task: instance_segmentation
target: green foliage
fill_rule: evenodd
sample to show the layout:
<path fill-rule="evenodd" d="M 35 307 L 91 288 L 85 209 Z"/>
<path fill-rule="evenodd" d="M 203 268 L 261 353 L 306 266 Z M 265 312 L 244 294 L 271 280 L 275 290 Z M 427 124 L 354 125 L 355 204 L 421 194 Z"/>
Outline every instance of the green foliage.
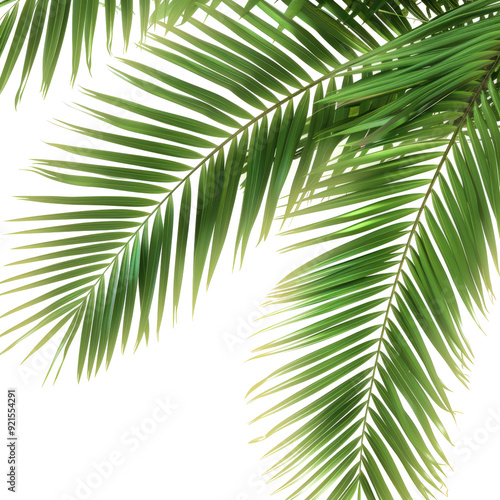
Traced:
<path fill-rule="evenodd" d="M 4 90 L 24 50 L 24 60 L 20 85 L 16 97 L 16 105 L 21 98 L 38 54 L 42 56 L 42 91 L 44 95 L 48 92 L 58 63 L 63 44 L 68 37 L 72 41 L 72 83 L 74 82 L 79 70 L 82 57 L 84 54 L 89 71 L 91 68 L 93 45 L 99 15 L 105 15 L 107 50 L 111 52 L 116 17 L 119 17 L 126 50 L 130 42 L 134 15 L 138 13 L 140 29 L 140 39 L 144 38 L 151 24 L 164 19 L 170 24 L 175 24 L 181 15 L 190 15 L 194 12 L 195 2 L 190 3 L 185 0 L 173 0 L 162 3 L 160 8 L 158 0 L 153 1 L 149 0 L 122 0 L 117 4 L 117 0 L 105 0 L 102 4 L 97 0 L 5 0 L 0 3 L 0 58 L 5 51 L 0 74 L 0 93 Z"/>
<path fill-rule="evenodd" d="M 431 498 L 433 489 L 443 488 L 443 463 L 448 464 L 437 435 L 449 439 L 437 409 L 453 414 L 446 389 L 435 366 L 437 358 L 466 385 L 466 367 L 473 357 L 462 327 L 460 303 L 473 315 L 486 312 L 487 293 L 492 294 L 490 256 L 498 273 L 497 233 L 500 226 L 500 165 L 498 71 L 500 58 L 496 16 L 474 24 L 448 29 L 467 9 L 457 10 L 399 39 L 397 49 L 353 63 L 346 75 L 366 74 L 365 78 L 326 96 L 321 103 L 336 103 L 338 109 L 360 109 L 354 118 L 341 117 L 319 135 L 325 141 L 341 136 L 341 154 L 311 170 L 304 189 L 301 207 L 291 212 L 294 217 L 315 214 L 315 222 L 287 232 L 304 234 L 304 240 L 288 249 L 335 241 L 334 247 L 286 276 L 271 295 L 271 301 L 293 316 L 275 325 L 288 331 L 256 350 L 256 358 L 296 350 L 307 350 L 253 388 L 259 398 L 295 388 L 294 392 L 257 419 L 299 406 L 263 438 L 267 438 L 293 425 L 294 432 L 274 447 L 271 454 L 292 447 L 272 470 L 276 480 L 291 474 L 282 487 L 295 486 L 291 498 L 307 493 L 307 498 L 351 498 L 356 491 L 370 499 L 415 498 L 409 484 L 424 498 Z M 387 96 L 387 103 L 372 108 L 372 100 Z M 389 490 L 377 461 L 393 485 Z M 422 38 L 409 44 L 405 43 L 419 34 Z M 438 31 L 429 38 L 429 29 Z"/>
<path fill-rule="evenodd" d="M 181 44 L 155 34 L 148 35 L 151 43 L 143 44 L 143 50 L 153 54 L 160 64 L 170 63 L 189 71 L 207 83 L 196 85 L 142 63 L 127 60 L 114 72 L 130 84 L 162 100 L 162 104 L 153 108 L 125 99 L 86 90 L 96 105 L 83 110 L 117 131 L 105 132 L 64 123 L 67 128 L 98 141 L 103 147 L 85 148 L 57 144 L 53 145 L 79 157 L 79 161 L 40 160 L 32 169 L 42 176 L 70 186 L 92 189 L 92 195 L 64 196 L 29 196 L 27 200 L 64 206 L 67 211 L 29 217 L 18 220 L 38 224 L 20 233 L 43 235 L 43 239 L 24 248 L 46 251 L 14 264 L 30 264 L 34 269 L 8 279 L 7 284 L 29 279 L 28 283 L 10 289 L 6 293 L 21 292 L 51 285 L 54 289 L 12 310 L 8 314 L 34 307 L 39 308 L 3 333 L 7 335 L 29 327 L 8 349 L 58 318 L 78 318 L 75 331 L 84 323 L 83 309 L 92 325 L 80 344 L 79 378 L 87 362 L 87 376 L 97 372 L 105 359 L 109 366 L 121 325 L 123 350 L 126 346 L 133 321 L 133 310 L 137 300 L 141 310 L 135 345 L 150 338 L 150 312 L 156 283 L 158 307 L 157 332 L 162 321 L 168 285 L 173 287 L 173 311 L 177 309 L 182 286 L 189 235 L 193 231 L 194 305 L 206 266 L 209 283 L 227 239 L 230 219 L 238 216 L 235 208 L 240 184 L 243 192 L 235 249 L 243 258 L 260 209 L 265 214 L 260 238 L 267 236 L 295 156 L 304 148 L 309 151 L 299 166 L 304 175 L 320 158 L 313 159 L 314 136 L 328 122 L 329 110 L 321 112 L 325 88 L 334 89 L 332 65 L 341 66 L 334 55 L 333 46 L 346 37 L 345 32 L 329 35 L 332 46 L 319 44 L 315 36 L 270 4 L 260 6 L 273 20 L 284 21 L 300 41 L 252 13 L 244 15 L 253 31 L 209 6 L 199 6 L 216 23 L 221 23 L 233 33 L 233 37 L 191 17 L 188 22 L 212 41 L 203 40 L 176 26 L 170 32 L 188 43 Z M 131 119 L 97 109 L 100 102 L 130 114 Z M 239 4 L 228 0 L 224 3 L 238 16 L 246 14 Z M 164 111 L 170 102 L 183 107 L 185 114 Z M 43 338 L 46 343 L 67 322 L 61 322 Z M 358 39 L 357 46 L 367 52 L 378 44 L 373 40 L 370 47 Z M 308 119 L 311 98 L 318 113 L 314 120 Z M 191 188 L 191 174 L 199 172 L 199 183 Z M 67 349 L 76 336 L 69 335 L 62 340 Z M 355 57 L 355 50 L 342 48 L 343 56 Z M 173 196 L 177 190 L 183 195 L 178 208 Z M 330 156 L 334 147 L 322 148 L 322 157 Z M 236 99 L 227 99 L 222 92 L 229 91 Z M 116 151 L 116 145 L 134 152 Z M 185 116 L 194 110 L 197 119 Z M 195 221 L 190 222 L 192 210 L 196 212 Z M 95 188 L 104 190 L 102 196 L 96 194 Z M 56 240 L 46 238 L 62 232 Z M 267 40 L 264 35 L 273 37 L 275 44 Z M 303 186 L 295 182 L 295 192 Z"/>
<path fill-rule="evenodd" d="M 4 315 L 24 315 L 1 335 L 18 335 L 6 351 L 30 336 L 44 332 L 31 355 L 60 331 L 65 333 L 54 360 L 61 366 L 72 344 L 80 342 L 76 376 L 91 376 L 110 364 L 118 342 L 124 351 L 132 334 L 135 347 L 148 340 L 154 327 L 158 336 L 170 294 L 173 319 L 186 289 L 185 267 L 193 267 L 192 301 L 195 306 L 202 283 L 210 284 L 224 247 L 231 243 L 235 260 L 242 260 L 254 231 L 262 241 L 269 235 L 276 217 L 304 224 L 284 232 L 304 236 L 288 250 L 321 244 L 330 248 L 283 279 L 269 297 L 287 317 L 275 323 L 280 335 L 256 350 L 255 358 L 297 350 L 297 358 L 272 373 L 249 391 L 254 399 L 285 392 L 284 399 L 255 420 L 285 411 L 287 416 L 256 442 L 290 430 L 270 451 L 285 453 L 271 470 L 294 499 L 427 499 L 444 486 L 445 457 L 441 441 L 448 438 L 441 415 L 454 415 L 438 365 L 447 368 L 465 385 L 472 354 L 462 327 L 462 314 L 483 315 L 492 289 L 491 274 L 498 271 L 497 239 L 500 228 L 500 105 L 498 73 L 500 57 L 500 2 L 493 0 L 468 2 L 352 1 L 346 9 L 334 0 L 241 3 L 224 0 L 216 2 L 156 4 L 151 20 L 167 30 L 168 35 L 149 34 L 142 46 L 157 64 L 124 60 L 113 70 L 117 76 L 156 99 L 154 107 L 99 92 L 84 91 L 92 103 L 81 108 L 106 127 L 63 126 L 100 144 L 90 147 L 54 144 L 77 160 L 38 160 L 32 170 L 71 189 L 67 196 L 25 196 L 30 201 L 63 207 L 57 211 L 16 220 L 32 224 L 20 233 L 42 236 L 22 248 L 38 252 L 15 263 L 30 269 L 8 279 L 8 293 L 44 290 Z M 196 77 L 196 84 L 172 71 L 173 66 Z M 230 222 L 237 223 L 235 242 L 228 241 Z M 172 103 L 180 112 L 166 111 Z M 208 16 L 204 23 L 194 12 Z"/>

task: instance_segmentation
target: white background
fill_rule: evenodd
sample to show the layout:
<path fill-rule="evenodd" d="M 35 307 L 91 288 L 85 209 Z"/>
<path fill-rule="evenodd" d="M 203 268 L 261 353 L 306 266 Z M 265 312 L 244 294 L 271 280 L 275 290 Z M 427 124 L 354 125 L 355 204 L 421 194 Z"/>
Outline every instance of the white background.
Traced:
<path fill-rule="evenodd" d="M 201 296 L 193 320 L 187 307 L 181 309 L 178 325 L 172 330 L 168 313 L 158 343 L 154 339 L 147 349 L 143 344 L 135 354 L 116 355 L 109 370 L 88 382 L 76 383 L 74 358 L 68 359 L 57 383 L 41 387 L 54 350 L 51 346 L 20 366 L 33 342 L 24 343 L 0 358 L 0 437 L 5 433 L 7 387 L 17 387 L 19 420 L 19 467 L 17 499 L 23 500 L 54 500 L 76 498 L 108 499 L 253 500 L 268 498 L 272 490 L 260 476 L 272 462 L 259 459 L 269 449 L 266 443 L 247 445 L 268 426 L 247 425 L 262 407 L 245 404 L 246 390 L 277 366 L 278 360 L 244 362 L 252 349 L 263 342 L 267 333 L 248 339 L 261 325 L 256 319 L 265 310 L 259 305 L 282 276 L 312 255 L 312 250 L 278 255 L 284 239 L 275 237 L 255 249 L 251 245 L 242 271 L 233 273 L 229 265 L 220 266 L 209 292 Z M 455 470 L 448 473 L 450 500 L 500 499 L 500 337 L 498 333 L 500 310 L 492 305 L 489 323 L 484 322 L 484 336 L 471 321 L 466 328 L 476 356 L 469 391 L 450 378 L 453 407 L 464 413 L 448 426 L 456 447 L 444 446 Z M 48 122 L 57 117 L 85 124 L 85 119 L 67 105 L 80 100 L 78 89 L 69 88 L 69 56 L 67 46 L 47 100 L 38 95 L 37 67 L 18 111 L 12 106 L 16 87 L 13 81 L 0 97 L 0 128 L 2 179 L 0 186 L 1 215 L 5 220 L 31 213 L 38 208 L 14 200 L 12 196 L 38 192 L 44 185 L 36 175 L 27 171 L 32 159 L 54 155 L 45 142 L 75 141 L 74 136 Z M 83 69 L 77 83 L 100 91 L 127 92 L 105 67 L 112 59 L 98 50 L 94 54 L 93 80 Z M 11 249 L 17 238 L 3 236 L 0 242 L 1 265 L 13 260 Z M 164 422 L 157 421 L 165 415 L 158 403 L 168 401 L 176 407 Z M 21 297 L 8 296 L 2 299 L 2 311 L 19 303 Z M 8 498 L 3 472 L 0 481 L 0 498 Z M 15 224 L 1 223 L 2 234 L 19 229 Z M 2 444 L 0 454 L 0 470 L 5 470 L 6 450 Z M 103 48 L 102 28 L 96 39 L 96 48 Z M 112 458 L 116 459 L 112 471 L 104 464 Z M 129 54 L 132 58 L 139 53 L 134 48 Z M 133 436 L 139 428 L 140 438 Z"/>

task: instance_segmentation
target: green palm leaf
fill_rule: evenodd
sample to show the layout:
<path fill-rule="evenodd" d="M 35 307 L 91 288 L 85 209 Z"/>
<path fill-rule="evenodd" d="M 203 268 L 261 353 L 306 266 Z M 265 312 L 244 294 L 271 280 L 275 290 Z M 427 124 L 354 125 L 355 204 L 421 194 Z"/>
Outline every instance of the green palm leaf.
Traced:
<path fill-rule="evenodd" d="M 137 328 L 136 345 L 150 337 L 150 314 L 156 294 L 158 310 L 156 328 L 159 332 L 167 297 L 167 288 L 172 290 L 173 310 L 178 308 L 188 252 L 192 252 L 194 275 L 193 308 L 205 268 L 209 283 L 226 241 L 230 220 L 238 215 L 235 208 L 238 191 L 243 191 L 235 248 L 243 258 L 260 210 L 265 216 L 260 238 L 267 236 L 294 159 L 302 148 L 308 151 L 299 165 L 303 175 L 321 158 L 330 156 L 334 147 L 321 147 L 321 155 L 313 162 L 314 134 L 329 123 L 329 113 L 319 104 L 326 88 L 335 89 L 333 65 L 342 68 L 329 44 L 321 47 L 309 30 L 287 18 L 271 4 L 260 5 L 268 20 L 244 11 L 240 5 L 228 0 L 224 4 L 232 9 L 235 17 L 243 15 L 253 30 L 209 6 L 199 5 L 210 18 L 207 24 L 190 17 L 189 22 L 201 38 L 181 28 L 170 28 L 171 34 L 184 43 L 152 34 L 142 48 L 168 69 L 173 64 L 203 79 L 207 83 L 195 85 L 145 63 L 126 61 L 114 72 L 132 85 L 160 99 L 155 109 L 132 101 L 86 90 L 94 102 L 81 108 L 108 127 L 106 132 L 65 123 L 65 127 L 98 141 L 101 147 L 85 148 L 54 144 L 59 148 L 78 157 L 78 161 L 41 160 L 32 168 L 39 175 L 67 185 L 90 189 L 75 196 L 29 196 L 24 199 L 63 206 L 58 212 L 20 219 L 37 225 L 20 233 L 43 235 L 41 240 L 23 248 L 43 251 L 14 264 L 32 265 L 30 270 L 3 281 L 12 287 L 4 293 L 47 291 L 5 314 L 23 313 L 23 320 L 14 324 L 3 335 L 28 330 L 7 349 L 56 321 L 60 321 L 48 334 L 50 338 L 68 323 L 60 318 L 77 318 L 69 328 L 81 334 L 78 378 L 86 366 L 87 376 L 111 362 L 120 329 L 122 350 L 126 347 L 132 327 Z M 72 334 L 62 337 L 64 350 L 77 338 Z M 357 47 L 365 51 L 378 46 L 358 40 Z M 141 314 L 135 326 L 133 314 L 135 304 L 140 305 Z M 282 20 L 295 36 L 273 25 Z M 354 49 L 342 47 L 343 56 L 356 57 Z M 179 114 L 166 111 L 171 103 L 182 107 Z M 191 187 L 191 176 L 199 172 L 199 181 Z M 217 30 L 218 23 L 223 24 L 232 35 Z M 294 183 L 294 192 L 299 196 L 302 183 Z M 188 250 L 191 233 L 194 239 L 194 249 Z M 100 111 L 99 104 L 107 105 L 111 112 Z M 196 210 L 196 221 L 190 222 L 192 210 Z M 337 42 L 334 32 L 329 37 L 332 44 Z M 179 206 L 175 200 L 177 191 L 181 197 Z M 309 119 L 313 100 L 314 119 Z M 27 315 L 27 308 L 37 308 Z"/>
<path fill-rule="evenodd" d="M 306 352 L 274 372 L 249 391 L 255 399 L 288 390 L 289 396 L 255 419 L 267 417 L 283 410 L 294 411 L 257 441 L 268 438 L 293 425 L 293 432 L 273 447 L 270 453 L 287 451 L 269 472 L 293 491 L 288 498 L 375 499 L 433 498 L 433 490 L 444 488 L 443 464 L 447 464 L 440 440 L 449 438 L 439 413 L 454 414 L 436 364 L 438 358 L 462 383 L 467 384 L 466 367 L 473 357 L 462 327 L 462 306 L 471 314 L 485 313 L 486 293 L 492 294 L 490 257 L 498 273 L 499 187 L 500 156 L 498 74 L 500 57 L 496 15 L 447 30 L 448 21 L 467 12 L 474 15 L 475 4 L 431 21 L 424 29 L 438 28 L 434 35 L 357 64 L 348 73 L 370 75 L 325 97 L 321 102 L 352 110 L 369 106 L 373 99 L 399 92 L 398 98 L 368 113 L 337 122 L 320 134 L 320 138 L 341 137 L 341 153 L 311 171 L 303 194 L 302 205 L 291 213 L 297 217 L 314 213 L 317 222 L 289 230 L 308 238 L 288 249 L 349 238 L 287 275 L 269 297 L 288 317 L 275 325 L 286 330 L 256 350 L 256 358 L 300 349 Z"/>

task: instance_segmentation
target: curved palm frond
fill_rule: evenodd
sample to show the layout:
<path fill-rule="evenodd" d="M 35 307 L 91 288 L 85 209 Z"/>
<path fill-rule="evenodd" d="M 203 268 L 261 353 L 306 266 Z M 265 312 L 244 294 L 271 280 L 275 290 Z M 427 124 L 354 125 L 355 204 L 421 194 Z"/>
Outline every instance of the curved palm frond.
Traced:
<path fill-rule="evenodd" d="M 379 46 L 372 38 L 369 45 L 350 30 L 344 28 L 330 32 L 320 23 L 324 44 L 314 34 L 312 21 L 308 28 L 289 19 L 270 2 L 259 5 L 267 18 L 246 12 L 239 4 L 226 0 L 224 5 L 233 10 L 235 17 L 244 15 L 247 25 L 206 5 L 199 6 L 210 18 L 207 24 L 192 18 L 188 21 L 200 36 L 179 28 L 171 28 L 169 39 L 150 34 L 151 43 L 142 47 L 168 69 L 164 71 L 134 61 L 122 61 L 129 70 L 115 69 L 115 73 L 137 88 L 159 99 L 159 105 L 153 108 L 131 101 L 87 90 L 92 99 L 111 108 L 110 113 L 88 105 L 81 108 L 115 131 L 107 132 L 67 124 L 63 125 L 102 144 L 102 148 L 85 148 L 62 145 L 55 146 L 78 157 L 78 161 L 39 161 L 34 170 L 45 177 L 83 190 L 75 196 L 26 196 L 27 200 L 62 205 L 66 212 L 24 218 L 38 225 L 21 233 L 44 235 L 42 240 L 23 248 L 48 251 L 15 263 L 32 266 L 31 270 L 3 281 L 10 284 L 22 279 L 25 283 L 4 293 L 38 291 L 38 295 L 5 314 L 22 314 L 24 318 L 2 334 L 28 329 L 9 348 L 50 325 L 54 326 L 31 351 L 31 355 L 63 328 L 66 332 L 56 356 L 64 357 L 81 329 L 78 378 L 87 362 L 87 375 L 98 371 L 104 360 L 109 365 L 121 330 L 124 350 L 132 327 L 134 304 L 141 304 L 136 345 L 149 337 L 149 317 L 156 289 L 158 300 L 157 331 L 161 324 L 168 285 L 173 291 L 174 312 L 179 302 L 189 234 L 194 234 L 194 301 L 206 266 L 210 281 L 225 241 L 241 182 L 244 189 L 236 246 L 243 256 L 261 206 L 265 217 L 260 238 L 266 238 L 294 158 L 301 153 L 299 169 L 303 177 L 313 162 L 314 135 L 332 120 L 319 104 L 326 87 L 334 89 L 333 67 L 342 68 L 338 57 L 354 58 L 358 51 L 367 52 Z M 171 65 L 188 71 L 207 82 L 195 85 L 174 76 Z M 200 175 L 196 193 L 192 193 L 191 175 L 197 171 Z M 331 155 L 334 146 L 322 146 L 319 158 Z M 179 207 L 174 206 L 173 194 L 183 192 Z M 181 106 L 181 114 L 168 111 L 171 105 Z M 191 209 L 196 208 L 196 220 L 190 224 Z M 298 193 L 303 184 L 295 181 L 293 192 Z M 26 316 L 27 308 L 44 306 Z M 43 226 L 46 221 L 58 221 L 59 225 Z M 47 234 L 63 236 L 47 241 Z M 128 152 L 116 151 L 116 146 L 128 148 Z M 368 36 L 364 26 L 357 31 Z M 131 118 L 119 117 L 125 110 Z M 95 195 L 95 189 L 102 189 L 102 195 Z M 331 23 L 342 24 L 331 17 Z"/>
<path fill-rule="evenodd" d="M 24 60 L 20 84 L 16 97 L 16 105 L 21 98 L 38 54 L 42 53 L 42 91 L 44 95 L 48 92 L 66 38 L 72 38 L 72 82 L 74 82 L 79 71 L 83 50 L 89 71 L 91 66 L 94 37 L 98 19 L 101 10 L 99 0 L 5 0 L 0 3 L 0 58 L 4 55 L 1 65 L 0 80 L 0 92 L 4 90 L 25 48 Z M 167 1 L 162 10 L 157 9 L 158 2 L 150 0 L 122 0 L 117 4 L 117 0 L 104 0 L 104 10 L 107 40 L 107 50 L 111 53 L 116 17 L 120 18 L 125 50 L 130 42 L 134 13 L 138 11 L 141 39 L 144 38 L 150 26 L 158 21 L 168 19 L 168 23 L 175 23 L 183 13 L 190 14 L 192 9 L 187 7 L 179 9 L 182 3 L 177 0 Z M 174 8 L 172 18 L 168 17 Z"/>
<path fill-rule="evenodd" d="M 500 98 L 499 94 L 500 38 L 498 11 L 483 17 L 476 9 L 485 5 L 473 3 L 435 19 L 421 28 L 425 34 L 421 39 L 361 62 L 344 74 L 369 76 L 328 95 L 319 104 L 334 104 L 338 110 L 347 108 L 351 117 L 321 132 L 320 138 L 342 138 L 341 153 L 327 163 L 313 168 L 305 187 L 301 205 L 290 214 L 299 219 L 312 213 L 317 221 L 288 231 L 308 238 L 288 249 L 340 240 L 330 249 L 285 277 L 270 297 L 289 316 L 274 326 L 287 329 L 255 351 L 257 358 L 297 350 L 297 358 L 272 373 L 249 391 L 256 399 L 285 392 L 286 397 L 255 420 L 275 415 L 284 410 L 290 413 L 257 442 L 293 428 L 269 453 L 283 452 L 284 456 L 270 470 L 274 480 L 284 481 L 279 489 L 292 488 L 289 499 L 400 499 L 433 498 L 435 490 L 444 488 L 444 465 L 448 463 L 440 442 L 449 438 L 440 413 L 454 415 L 439 367 L 446 368 L 465 384 L 472 355 L 462 324 L 463 309 L 473 316 L 486 311 L 487 294 L 493 294 L 490 273 L 498 270 L 497 240 L 500 228 Z M 397 91 L 401 93 L 396 99 L 359 117 L 358 110 L 369 106 L 373 99 Z M 462 25 L 449 30 L 450 21 Z M 428 37 L 430 27 L 437 31 Z"/>

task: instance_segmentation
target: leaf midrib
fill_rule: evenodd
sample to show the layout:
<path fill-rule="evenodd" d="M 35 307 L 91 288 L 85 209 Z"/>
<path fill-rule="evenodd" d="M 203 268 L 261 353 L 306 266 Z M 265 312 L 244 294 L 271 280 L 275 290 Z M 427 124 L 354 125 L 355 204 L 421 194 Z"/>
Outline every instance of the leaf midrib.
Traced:
<path fill-rule="evenodd" d="M 79 304 L 74 308 L 73 312 L 76 313 L 81 306 L 87 299 L 91 292 L 101 281 L 111 267 L 116 262 L 120 255 L 131 242 L 140 232 L 146 224 L 180 187 L 196 172 L 221 150 L 242 133 L 264 117 L 295 98 L 347 68 L 347 63 L 336 69 L 326 74 L 289 95 L 250 120 L 234 132 L 217 146 L 208 154 L 182 179 L 178 183 L 156 206 L 151 212 L 135 230 L 130 237 L 124 242 L 122 247 L 115 255 L 106 267 L 102 271 L 100 275 L 93 284 L 88 292 L 84 294 Z"/>
<path fill-rule="evenodd" d="M 390 313 L 392 309 L 392 303 L 395 296 L 406 259 L 414 236 L 427 202 L 433 191 L 434 186 L 439 178 L 441 171 L 452 148 L 461 130 L 480 95 L 486 86 L 489 79 L 496 65 L 500 60 L 500 54 L 492 63 L 483 80 L 477 88 L 470 102 L 464 112 L 448 144 L 438 165 L 424 197 L 411 229 L 405 246 L 401 258 L 388 301 L 381 330 L 380 338 L 378 344 L 368 392 L 365 414 L 363 418 L 363 424 L 361 436 L 359 461 L 358 484 L 361 476 L 361 468 L 363 461 L 364 439 L 366 435 L 366 428 L 375 379 L 378 367 L 384 336 L 387 329 L 387 325 Z"/>

